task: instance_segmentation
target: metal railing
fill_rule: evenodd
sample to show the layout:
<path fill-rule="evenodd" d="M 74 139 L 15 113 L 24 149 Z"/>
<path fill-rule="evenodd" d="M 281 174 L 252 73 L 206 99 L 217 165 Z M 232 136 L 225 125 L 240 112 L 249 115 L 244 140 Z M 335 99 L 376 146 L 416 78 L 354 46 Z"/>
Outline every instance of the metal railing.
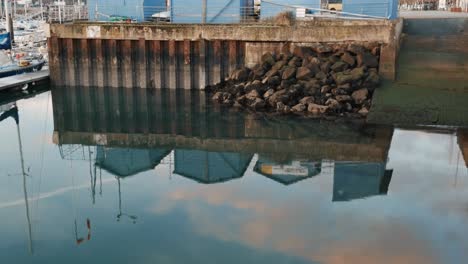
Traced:
<path fill-rule="evenodd" d="M 87 6 L 83 5 L 59 5 L 55 6 L 50 6 L 47 15 L 48 13 L 48 21 L 51 22 L 61 23 L 75 21 L 73 20 L 78 20 L 89 19 L 88 8 Z"/>
<path fill-rule="evenodd" d="M 370 1 L 365 3 L 353 4 L 348 4 L 344 6 L 344 10 L 353 10 L 353 12 L 347 12 L 322 9 L 320 5 L 293 5 L 277 3 L 273 0 L 263 0 L 261 6 L 249 7 L 240 7 L 237 5 L 228 4 L 222 5 L 209 5 L 205 13 L 200 6 L 192 6 L 189 4 L 186 6 L 133 6 L 111 5 L 81 6 L 51 6 L 49 10 L 49 21 L 61 23 L 76 20 L 104 21 L 137 22 L 145 22 L 149 21 L 158 22 L 187 23 L 203 23 L 226 24 L 251 22 L 260 21 L 267 21 L 278 14 L 291 11 L 295 19 L 305 19 L 317 17 L 329 17 L 343 19 L 389 19 L 391 14 L 389 7 L 389 1 L 377 3 Z"/>

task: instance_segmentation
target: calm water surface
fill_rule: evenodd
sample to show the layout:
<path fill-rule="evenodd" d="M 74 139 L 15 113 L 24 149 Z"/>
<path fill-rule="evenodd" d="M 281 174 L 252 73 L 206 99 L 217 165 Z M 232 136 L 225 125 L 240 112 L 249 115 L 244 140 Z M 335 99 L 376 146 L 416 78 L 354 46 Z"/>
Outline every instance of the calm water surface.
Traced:
<path fill-rule="evenodd" d="M 207 113 L 207 101 L 200 95 L 163 94 L 119 89 L 79 90 L 45 92 L 27 100 L 2 99 L 0 112 L 10 109 L 10 117 L 0 122 L 0 263 L 323 263 L 466 263 L 468 256 L 468 172 L 465 160 L 468 152 L 468 132 L 458 129 L 420 131 L 386 127 L 347 125 L 340 123 L 262 118 L 213 109 Z M 15 108 L 19 112 L 18 127 L 15 121 Z"/>

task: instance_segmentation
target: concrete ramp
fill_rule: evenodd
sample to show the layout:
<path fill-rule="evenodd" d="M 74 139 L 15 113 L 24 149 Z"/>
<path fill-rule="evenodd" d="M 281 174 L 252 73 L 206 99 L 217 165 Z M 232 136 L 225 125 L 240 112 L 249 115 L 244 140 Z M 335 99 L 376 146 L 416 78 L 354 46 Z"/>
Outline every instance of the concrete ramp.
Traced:
<path fill-rule="evenodd" d="M 417 19 L 405 19 L 403 43 L 401 47 L 397 70 L 397 81 L 393 83 L 387 83 L 377 90 L 369 118 L 370 123 L 377 123 L 411 125 L 435 125 L 468 126 L 468 18 L 427 18 Z"/>

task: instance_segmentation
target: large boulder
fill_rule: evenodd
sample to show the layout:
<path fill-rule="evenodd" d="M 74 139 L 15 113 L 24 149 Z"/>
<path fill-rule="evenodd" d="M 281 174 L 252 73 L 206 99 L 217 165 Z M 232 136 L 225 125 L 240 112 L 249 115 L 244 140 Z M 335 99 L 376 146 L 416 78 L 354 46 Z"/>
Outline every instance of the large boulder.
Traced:
<path fill-rule="evenodd" d="M 369 95 L 369 91 L 365 88 L 363 88 L 358 90 L 354 92 L 353 91 L 352 97 L 355 103 L 359 105 L 363 104 L 367 99 Z"/>
<path fill-rule="evenodd" d="M 357 55 L 357 63 L 358 67 L 365 66 L 369 67 L 370 68 L 376 68 L 379 66 L 379 62 L 377 57 L 373 55 L 369 52 L 364 52 Z"/>
<path fill-rule="evenodd" d="M 316 53 L 320 53 L 320 54 L 324 53 L 328 53 L 333 52 L 333 50 L 331 46 L 324 44 L 316 43 L 318 44 L 315 44 L 311 45 L 312 51 L 313 49 Z"/>
<path fill-rule="evenodd" d="M 254 89 L 255 90 L 251 90 L 247 95 L 246 93 L 246 98 L 250 100 L 255 100 L 256 98 L 260 98 L 260 95 L 258 91 Z"/>
<path fill-rule="evenodd" d="M 356 61 L 356 59 L 348 52 L 343 52 L 345 53 L 341 56 L 341 60 L 345 62 L 351 66 L 352 68 L 355 65 Z"/>
<path fill-rule="evenodd" d="M 297 68 L 293 66 L 289 66 L 285 68 L 283 72 L 282 77 L 283 80 L 287 80 L 292 78 L 295 77 L 297 69 L 295 69 Z"/>
<path fill-rule="evenodd" d="M 330 107 L 322 105 L 314 104 L 309 104 L 308 107 L 308 112 L 312 113 L 313 114 L 323 114 L 327 112 L 329 108 Z"/>
<path fill-rule="evenodd" d="M 265 108 L 266 104 L 264 100 L 260 98 L 256 98 L 252 103 L 250 106 L 252 109 L 259 110 Z"/>
<path fill-rule="evenodd" d="M 345 84 L 347 83 L 351 83 L 354 79 L 353 80 L 353 75 L 349 74 L 346 74 L 342 72 L 339 72 L 334 75 L 335 82 L 339 85 Z"/>
<path fill-rule="evenodd" d="M 297 69 L 296 75 L 296 79 L 301 80 L 308 80 L 314 76 L 314 75 L 310 69 L 306 67 L 301 67 Z"/>
<path fill-rule="evenodd" d="M 341 60 L 336 62 L 331 66 L 331 70 L 333 70 L 335 72 L 341 72 L 347 68 L 347 64 Z"/>
<path fill-rule="evenodd" d="M 368 116 L 369 112 L 368 108 L 366 107 L 362 107 L 364 108 L 361 108 L 358 112 L 361 116 L 366 117 Z"/>
<path fill-rule="evenodd" d="M 329 72 L 330 72 L 330 71 L 332 64 L 330 61 L 327 61 L 323 62 L 320 66 L 321 71 L 326 74 Z"/>
<path fill-rule="evenodd" d="M 365 86 L 370 88 L 374 88 L 380 84 L 380 77 L 376 71 L 370 71 L 368 76 L 365 80 L 364 84 Z"/>
<path fill-rule="evenodd" d="M 278 102 L 282 102 L 286 100 L 287 100 L 287 90 L 285 89 L 283 89 L 276 92 L 268 98 L 268 102 L 272 107 L 276 106 Z"/>
<path fill-rule="evenodd" d="M 341 103 L 345 102 L 349 102 L 353 101 L 352 97 L 348 95 L 338 95 L 334 98 L 339 102 Z"/>
<path fill-rule="evenodd" d="M 236 81 L 240 82 L 244 82 L 247 81 L 251 71 L 246 67 L 244 67 L 233 71 L 230 77 L 230 79 Z"/>
<path fill-rule="evenodd" d="M 266 99 L 267 99 L 271 97 L 275 92 L 275 91 L 274 89 L 270 89 L 266 91 L 263 96 L 265 100 Z"/>
<path fill-rule="evenodd" d="M 267 84 L 274 86 L 277 86 L 281 84 L 281 78 L 278 76 L 275 76 L 268 78 Z"/>
<path fill-rule="evenodd" d="M 352 77 L 353 81 L 357 81 L 364 77 L 365 75 L 365 67 L 361 67 L 357 68 L 353 68 L 355 69 L 351 70 L 350 75 L 352 75 Z"/>
<path fill-rule="evenodd" d="M 326 102 L 325 104 L 330 108 L 328 109 L 335 110 L 339 110 L 341 107 L 340 103 L 335 99 L 331 98 L 329 98 Z"/>
<path fill-rule="evenodd" d="M 315 103 L 315 98 L 312 96 L 308 96 L 303 98 L 299 101 L 301 104 L 307 105 Z"/>
<path fill-rule="evenodd" d="M 292 111 L 295 112 L 304 112 L 307 108 L 305 104 L 300 103 L 291 108 Z"/>
<path fill-rule="evenodd" d="M 268 52 L 263 55 L 262 54 L 261 60 L 262 64 L 267 64 L 271 66 L 273 66 L 276 62 L 274 56 L 269 52 Z"/>

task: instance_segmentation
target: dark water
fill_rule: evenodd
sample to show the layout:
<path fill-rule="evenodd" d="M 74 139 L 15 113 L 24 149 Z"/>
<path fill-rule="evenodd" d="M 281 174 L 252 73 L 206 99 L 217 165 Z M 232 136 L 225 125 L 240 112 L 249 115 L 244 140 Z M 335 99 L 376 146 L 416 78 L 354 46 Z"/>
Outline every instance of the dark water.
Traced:
<path fill-rule="evenodd" d="M 10 117 L 0 122 L 0 263 L 334 263 L 464 263 L 468 257 L 468 172 L 465 160 L 468 152 L 468 132 L 459 129 L 417 130 L 304 120 L 287 120 L 235 113 L 219 109 L 210 109 L 204 96 L 112 89 L 59 89 L 15 102 L 19 115 L 19 126 L 15 122 L 14 104 Z M 3 106 L 16 99 L 2 96 L 0 101 Z"/>

